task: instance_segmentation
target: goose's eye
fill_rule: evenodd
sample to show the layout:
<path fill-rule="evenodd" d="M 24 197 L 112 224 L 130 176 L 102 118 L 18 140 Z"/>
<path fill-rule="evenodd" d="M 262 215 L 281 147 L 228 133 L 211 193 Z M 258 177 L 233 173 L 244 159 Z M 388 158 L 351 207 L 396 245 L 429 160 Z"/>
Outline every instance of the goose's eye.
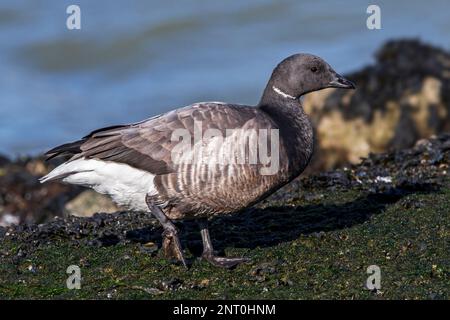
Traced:
<path fill-rule="evenodd" d="M 318 69 L 316 68 L 318 67 L 311 67 L 311 71 L 315 73 L 315 71 L 316 73 Z"/>

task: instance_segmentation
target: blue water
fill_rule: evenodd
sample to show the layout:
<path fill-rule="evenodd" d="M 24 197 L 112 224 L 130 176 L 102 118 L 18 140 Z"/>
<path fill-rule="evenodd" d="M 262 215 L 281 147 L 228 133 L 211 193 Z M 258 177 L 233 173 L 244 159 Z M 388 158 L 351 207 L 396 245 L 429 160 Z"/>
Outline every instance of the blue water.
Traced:
<path fill-rule="evenodd" d="M 450 0 L 409 1 L 364 1 L 358 0 L 336 1 L 218 1 L 204 0 L 164 1 L 132 0 L 112 1 L 86 0 L 76 1 L 2 0 L 0 4 L 0 151 L 11 155 L 35 154 L 55 145 L 79 138 L 91 130 L 102 126 L 136 121 L 168 110 L 195 102 L 209 100 L 253 104 L 257 102 L 273 67 L 284 57 L 297 52 L 309 52 L 324 57 L 339 73 L 353 71 L 373 61 L 373 53 L 387 39 L 402 37 L 415 37 L 445 48 L 450 48 Z M 77 3 L 81 8 L 82 30 L 69 31 L 66 27 L 66 6 Z M 366 7 L 373 2 L 381 7 L 382 30 L 368 30 L 366 26 Z"/>

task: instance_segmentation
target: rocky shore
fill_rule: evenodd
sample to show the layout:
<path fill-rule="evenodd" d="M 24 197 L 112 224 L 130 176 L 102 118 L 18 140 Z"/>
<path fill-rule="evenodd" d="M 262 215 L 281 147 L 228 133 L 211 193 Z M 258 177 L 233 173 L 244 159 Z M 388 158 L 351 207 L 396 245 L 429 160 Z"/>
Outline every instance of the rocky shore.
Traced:
<path fill-rule="evenodd" d="M 124 212 L 110 214 L 98 213 L 89 218 L 75 217 L 55 218 L 45 224 L 23 224 L 0 229 L 0 274 L 0 298 L 101 298 L 105 299 L 126 298 L 275 298 L 302 299 L 306 298 L 421 299 L 447 299 L 450 291 L 449 227 L 450 223 L 450 183 L 448 171 L 450 160 L 450 133 L 430 139 L 418 141 L 413 148 L 382 154 L 372 154 L 358 165 L 302 178 L 289 185 L 255 207 L 235 215 L 216 218 L 211 221 L 211 233 L 216 247 L 228 255 L 245 255 L 253 260 L 230 271 L 215 268 L 197 258 L 202 247 L 197 227 L 193 222 L 178 223 L 182 236 L 182 243 L 192 266 L 188 270 L 163 258 L 159 249 L 161 229 L 149 215 Z M 77 265 L 82 269 L 83 281 L 82 290 L 68 290 L 65 285 L 66 269 L 69 265 Z M 365 289 L 366 268 L 374 263 L 382 269 L 382 289 L 373 291 Z"/>
<path fill-rule="evenodd" d="M 344 76 L 357 83 L 357 91 L 348 91 L 329 89 L 307 95 L 303 103 L 314 124 L 316 136 L 316 144 L 315 153 L 305 175 L 324 171 L 358 163 L 370 154 L 413 147 L 417 140 L 450 131 L 450 52 L 428 45 L 417 40 L 395 40 L 385 44 L 378 52 L 374 63 L 358 71 Z M 48 164 L 40 158 L 21 158 L 13 160 L 0 156 L 0 227 L 20 223 L 41 223 L 49 220 L 56 216 L 65 217 L 69 215 L 90 216 L 97 212 L 115 212 L 119 210 L 108 198 L 85 189 L 53 183 L 41 185 L 37 179 L 58 164 L 54 162 Z"/>
<path fill-rule="evenodd" d="M 412 147 L 417 140 L 430 137 L 432 135 L 450 131 L 450 52 L 431 46 L 416 40 L 396 40 L 388 42 L 378 50 L 375 56 L 375 62 L 359 71 L 344 76 L 357 84 L 357 90 L 349 91 L 330 89 L 312 93 L 306 96 L 304 102 L 305 109 L 312 118 L 316 129 L 317 149 L 309 172 L 335 168 L 350 163 L 358 163 L 361 157 L 366 157 L 370 152 L 375 153 Z"/>
<path fill-rule="evenodd" d="M 250 257 L 251 261 L 230 271 L 215 268 L 197 258 L 201 252 L 201 239 L 195 221 L 177 222 L 190 266 L 188 270 L 163 258 L 161 251 L 161 228 L 149 214 L 121 211 L 106 197 L 85 189 L 56 183 L 40 184 L 38 178 L 49 172 L 58 162 L 47 163 L 41 158 L 20 158 L 13 160 L 0 156 L 0 299 L 30 298 L 143 299 L 238 299 L 242 298 L 309 299 L 450 299 L 450 132 L 450 107 L 450 53 L 414 40 L 401 40 L 388 42 L 377 52 L 375 64 L 345 76 L 357 83 L 357 91 L 328 90 L 308 95 L 303 102 L 313 120 L 316 133 L 317 147 L 308 172 L 254 207 L 237 214 L 211 219 L 211 233 L 215 247 L 223 254 Z M 83 278 L 80 291 L 66 288 L 67 269 L 71 264 L 80 267 Z M 382 289 L 369 291 L 365 286 L 369 265 L 380 266 Z"/>
<path fill-rule="evenodd" d="M 44 175 L 57 165 L 59 162 L 46 163 L 43 158 L 22 158 L 12 161 L 5 157 L 0 157 L 0 226 L 7 226 L 12 224 L 29 223 L 41 223 L 49 220 L 56 216 L 64 217 L 69 215 L 82 216 L 90 216 L 97 212 L 114 212 L 119 210 L 108 197 L 98 194 L 93 191 L 78 187 L 55 182 L 44 184 L 39 183 L 38 178 Z"/>

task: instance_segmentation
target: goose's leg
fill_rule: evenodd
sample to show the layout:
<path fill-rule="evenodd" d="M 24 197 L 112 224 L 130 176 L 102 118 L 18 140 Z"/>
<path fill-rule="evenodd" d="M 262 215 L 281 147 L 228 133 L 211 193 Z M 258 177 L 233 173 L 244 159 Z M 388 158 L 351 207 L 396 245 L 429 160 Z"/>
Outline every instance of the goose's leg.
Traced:
<path fill-rule="evenodd" d="M 149 199 L 149 197 L 146 197 L 146 202 L 148 207 L 151 212 L 161 224 L 164 230 L 162 234 L 163 238 L 163 247 L 164 255 L 168 258 L 174 257 L 181 261 L 185 267 L 187 267 L 185 259 L 183 255 L 177 229 L 170 219 L 166 216 L 162 210 Z"/>
<path fill-rule="evenodd" d="M 231 268 L 241 263 L 249 261 L 251 259 L 243 258 L 233 258 L 219 257 L 215 255 L 209 233 L 207 222 L 206 220 L 200 220 L 199 224 L 201 232 L 202 239 L 203 245 L 203 249 L 202 258 L 216 266 L 227 268 Z"/>

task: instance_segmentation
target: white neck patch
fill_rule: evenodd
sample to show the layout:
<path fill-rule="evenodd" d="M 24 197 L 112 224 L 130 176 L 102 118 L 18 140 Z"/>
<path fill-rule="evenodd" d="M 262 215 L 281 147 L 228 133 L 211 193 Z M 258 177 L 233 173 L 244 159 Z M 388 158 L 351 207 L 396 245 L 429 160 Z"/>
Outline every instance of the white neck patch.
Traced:
<path fill-rule="evenodd" d="M 273 86 L 272 89 L 278 94 L 285 98 L 290 98 L 288 99 L 296 100 L 296 98 L 295 97 L 288 94 L 284 92 L 275 86 Z"/>

